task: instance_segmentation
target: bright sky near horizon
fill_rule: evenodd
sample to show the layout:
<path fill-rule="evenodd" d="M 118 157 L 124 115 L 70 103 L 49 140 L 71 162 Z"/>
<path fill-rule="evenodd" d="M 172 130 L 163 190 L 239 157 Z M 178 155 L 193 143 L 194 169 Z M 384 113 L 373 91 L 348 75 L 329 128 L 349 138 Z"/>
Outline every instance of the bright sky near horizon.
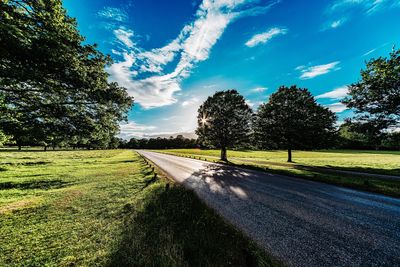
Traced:
<path fill-rule="evenodd" d="M 208 96 L 219 90 L 236 89 L 244 95 L 254 110 L 282 85 L 296 85 L 307 88 L 317 97 L 318 102 L 337 112 L 340 121 L 352 114 L 339 102 L 347 93 L 346 85 L 359 81 L 359 72 L 368 59 L 388 55 L 393 46 L 400 47 L 400 0 L 312 0 L 306 1 L 284 0 L 167 0 L 93 0 L 79 1 L 65 0 L 64 4 L 70 16 L 77 18 L 79 28 L 89 43 L 97 43 L 101 51 L 112 56 L 115 62 L 107 70 L 110 74 L 110 79 L 127 88 L 129 94 L 135 98 L 135 105 L 129 113 L 129 123 L 121 125 L 121 136 L 126 138 L 187 132 L 193 132 L 196 126 L 197 108 Z"/>

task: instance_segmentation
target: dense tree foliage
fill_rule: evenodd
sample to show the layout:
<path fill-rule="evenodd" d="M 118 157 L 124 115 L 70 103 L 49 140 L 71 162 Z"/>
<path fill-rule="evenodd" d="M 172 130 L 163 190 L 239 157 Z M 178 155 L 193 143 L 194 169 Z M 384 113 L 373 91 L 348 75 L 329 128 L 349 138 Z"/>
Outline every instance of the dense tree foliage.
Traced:
<path fill-rule="evenodd" d="M 176 149 L 183 148 L 194 148 L 198 147 L 197 140 L 193 139 L 186 138 L 181 135 L 175 136 L 175 138 L 171 136 L 170 138 L 165 138 L 157 137 L 159 138 L 140 139 L 132 138 L 128 141 L 122 140 L 121 139 L 119 148 L 142 149 L 167 149 L 178 148 Z"/>
<path fill-rule="evenodd" d="M 334 124 L 336 120 L 336 115 L 326 108 L 316 103 L 315 99 L 307 89 L 302 89 L 292 86 L 289 88 L 282 86 L 275 93 L 271 95 L 268 102 L 260 106 L 254 121 L 255 140 L 258 140 L 260 146 L 264 148 L 288 149 L 288 162 L 292 161 L 291 149 L 313 149 L 327 147 L 332 143 L 334 137 L 335 129 Z"/>
<path fill-rule="evenodd" d="M 343 101 L 349 108 L 353 108 L 359 113 L 367 113 L 371 116 L 376 116 L 394 122 L 399 122 L 400 114 L 400 50 L 393 50 L 390 54 L 389 58 L 380 57 L 367 62 L 365 70 L 361 70 L 361 80 L 358 82 L 349 86 L 349 96 Z"/>
<path fill-rule="evenodd" d="M 371 123 L 365 123 L 353 122 L 350 120 L 346 120 L 344 124 L 339 127 L 339 134 L 337 142 L 336 147 L 340 148 L 349 149 L 371 149 L 400 150 L 400 132 L 381 132 L 381 125 L 375 125 Z"/>
<path fill-rule="evenodd" d="M 227 148 L 230 148 L 241 145 L 249 140 L 249 136 L 251 132 L 251 118 L 252 112 L 250 108 L 246 103 L 244 98 L 236 90 L 218 91 L 203 103 L 198 110 L 198 125 L 196 133 L 199 137 L 199 141 L 206 146 L 216 147 L 221 149 L 221 159 L 225 161 L 227 160 Z"/>
<path fill-rule="evenodd" d="M 358 82 L 349 86 L 349 96 L 343 102 L 350 108 L 354 109 L 357 115 L 353 120 L 358 127 L 358 131 L 369 137 L 373 145 L 377 146 L 381 141 L 387 130 L 399 126 L 400 122 L 400 50 L 393 50 L 388 58 L 380 57 L 377 59 L 373 59 L 366 63 L 366 69 L 361 71 L 361 80 Z"/>
<path fill-rule="evenodd" d="M 0 96 L 5 101 L 0 118 L 1 124 L 4 132 L 12 136 L 18 145 L 32 143 L 55 146 L 66 142 L 77 146 L 84 145 L 95 147 L 105 147 L 110 143 L 119 129 L 118 122 L 125 119 L 125 113 L 131 106 L 133 102 L 124 89 L 113 83 L 107 81 L 108 75 L 105 71 L 105 66 L 111 63 L 110 57 L 104 55 L 97 50 L 95 45 L 83 45 L 84 38 L 80 34 L 75 20 L 67 15 L 60 0 L 7 0 L 0 2 Z"/>

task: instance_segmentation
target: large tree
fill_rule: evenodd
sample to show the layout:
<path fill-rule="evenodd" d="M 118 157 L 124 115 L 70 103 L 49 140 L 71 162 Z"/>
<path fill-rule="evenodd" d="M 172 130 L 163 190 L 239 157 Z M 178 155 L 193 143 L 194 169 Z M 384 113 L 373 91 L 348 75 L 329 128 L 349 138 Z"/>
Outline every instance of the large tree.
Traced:
<path fill-rule="evenodd" d="M 349 86 L 349 96 L 342 101 L 349 107 L 354 109 L 357 114 L 354 119 L 360 126 L 360 130 L 368 130 L 368 134 L 376 132 L 376 139 L 383 135 L 387 128 L 399 126 L 400 122 L 400 50 L 393 49 L 388 58 L 384 57 L 373 59 L 366 63 L 366 68 L 361 71 L 361 80 Z M 361 127 L 361 123 L 366 125 Z"/>
<path fill-rule="evenodd" d="M 292 162 L 292 149 L 310 149 L 321 148 L 330 144 L 333 138 L 335 130 L 334 124 L 336 120 L 336 115 L 326 108 L 316 103 L 315 99 L 307 89 L 302 89 L 292 85 L 290 88 L 282 86 L 275 93 L 271 95 L 268 102 L 260 106 L 254 120 L 255 139 L 259 141 L 260 146 L 266 148 L 272 148 L 287 149 L 288 153 L 288 162 Z"/>
<path fill-rule="evenodd" d="M 111 140 L 118 131 L 118 122 L 125 119 L 126 112 L 132 105 L 132 100 L 127 94 L 125 89 L 120 87 L 115 83 L 109 83 L 105 67 L 111 63 L 111 58 L 98 51 L 95 45 L 83 44 L 84 39 L 78 31 L 76 21 L 67 15 L 60 0 L 8 0 L 0 2 L 0 94 L 4 99 L 6 107 L 0 117 L 1 123 L 5 132 L 13 136 L 19 145 L 28 138 L 30 142 L 42 143 L 53 146 L 62 141 L 71 140 L 80 143 L 104 143 Z"/>
<path fill-rule="evenodd" d="M 248 140 L 251 128 L 251 119 L 252 113 L 251 109 L 246 103 L 244 98 L 235 90 L 229 90 L 225 91 L 220 91 L 209 97 L 198 109 L 198 125 L 196 133 L 199 137 L 200 142 L 207 146 L 213 146 L 221 149 L 221 160 L 227 161 L 227 148 L 231 148 L 242 144 Z"/>

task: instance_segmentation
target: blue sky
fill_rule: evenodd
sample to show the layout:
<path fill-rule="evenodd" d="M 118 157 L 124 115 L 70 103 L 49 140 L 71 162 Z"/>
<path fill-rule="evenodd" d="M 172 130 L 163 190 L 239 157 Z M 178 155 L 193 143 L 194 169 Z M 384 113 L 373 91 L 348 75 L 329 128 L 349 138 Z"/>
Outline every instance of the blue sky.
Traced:
<path fill-rule="evenodd" d="M 65 0 L 64 4 L 70 16 L 77 18 L 79 28 L 89 43 L 96 43 L 101 51 L 111 55 L 116 62 L 107 69 L 110 74 L 110 79 L 127 88 L 129 94 L 135 97 L 135 106 L 129 113 L 129 123 L 121 125 L 121 136 L 126 138 L 186 132 L 193 132 L 196 126 L 197 107 L 210 95 L 219 90 L 236 89 L 244 95 L 254 110 L 282 85 L 296 85 L 307 88 L 317 97 L 319 103 L 325 105 L 337 113 L 340 121 L 353 114 L 339 102 L 347 93 L 346 85 L 359 80 L 359 71 L 369 59 L 388 55 L 394 45 L 400 47 L 400 0 L 313 0 L 305 1 L 283 0 L 134 0 L 127 1 L 93 0 L 81 1 Z"/>

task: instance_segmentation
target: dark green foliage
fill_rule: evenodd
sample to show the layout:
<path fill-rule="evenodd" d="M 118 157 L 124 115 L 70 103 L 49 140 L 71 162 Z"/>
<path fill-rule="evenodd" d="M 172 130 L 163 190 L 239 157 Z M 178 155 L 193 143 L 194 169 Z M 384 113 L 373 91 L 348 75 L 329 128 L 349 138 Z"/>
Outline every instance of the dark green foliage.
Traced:
<path fill-rule="evenodd" d="M 69 143 L 76 145 L 82 144 L 95 147 L 104 147 L 119 130 L 118 121 L 124 120 L 126 111 L 132 106 L 132 100 L 127 94 L 125 89 L 107 81 L 108 75 L 105 71 L 105 66 L 111 63 L 110 57 L 104 55 L 97 50 L 95 45 L 83 45 L 84 38 L 80 34 L 75 20 L 67 15 L 60 0 L 12 0 L 0 2 L 0 95 L 5 101 L 0 118 L 3 129 L 6 133 L 12 135 L 19 146 L 28 143 L 40 144 L 46 147 Z"/>
<path fill-rule="evenodd" d="M 361 80 L 358 82 L 349 86 L 349 96 L 343 102 L 350 108 L 354 109 L 358 115 L 352 120 L 357 126 L 357 131 L 365 135 L 370 140 L 372 145 L 378 148 L 385 134 L 386 130 L 393 127 L 397 127 L 400 123 L 400 50 L 393 50 L 388 58 L 380 57 L 377 59 L 373 59 L 366 63 L 366 69 L 361 71 Z"/>
<path fill-rule="evenodd" d="M 382 131 L 382 127 L 381 123 L 386 123 L 386 121 L 378 121 L 374 120 L 367 123 L 363 123 L 356 121 L 346 120 L 345 123 L 340 126 L 339 131 L 339 138 L 337 146 L 341 148 L 352 149 L 371 149 L 400 150 L 400 132 L 388 132 Z"/>
<path fill-rule="evenodd" d="M 393 132 L 391 133 L 390 133 L 386 136 L 385 140 L 383 140 L 382 144 L 385 149 L 389 148 L 390 149 L 396 150 L 400 150 L 400 132 Z"/>
<path fill-rule="evenodd" d="M 275 93 L 271 95 L 268 102 L 261 105 L 255 118 L 254 123 L 255 138 L 263 148 L 276 148 L 288 150 L 288 161 L 291 161 L 291 149 L 314 149 L 328 147 L 332 142 L 335 131 L 334 124 L 336 120 L 336 115 L 326 108 L 316 103 L 315 99 L 307 89 L 302 89 L 292 86 L 290 88 L 282 86 Z"/>
<path fill-rule="evenodd" d="M 349 108 L 353 108 L 359 113 L 367 113 L 371 116 L 378 117 L 394 122 L 399 120 L 400 112 L 400 50 L 393 50 L 390 54 L 389 58 L 380 57 L 377 59 L 373 59 L 366 63 L 366 69 L 361 71 L 361 81 L 358 82 L 349 86 L 349 96 L 343 101 Z"/>
<path fill-rule="evenodd" d="M 350 142 L 353 141 L 361 145 L 365 145 L 377 150 L 381 145 L 382 141 L 386 138 L 387 133 L 383 132 L 382 129 L 386 129 L 388 125 L 386 120 L 371 119 L 367 122 L 363 121 L 356 121 L 346 120 L 345 124 L 341 126 L 340 131 L 341 137 L 344 134 L 345 139 L 349 140 Z"/>
<path fill-rule="evenodd" d="M 132 138 L 128 141 L 120 140 L 119 148 L 142 149 L 157 149 L 180 148 L 196 148 L 198 145 L 196 139 L 192 139 L 186 138 L 181 135 L 175 136 L 175 138 L 171 136 L 170 138 L 161 138 L 161 137 L 145 139 L 146 138 L 140 139 Z"/>
<path fill-rule="evenodd" d="M 244 98 L 236 90 L 218 91 L 203 103 L 198 110 L 198 126 L 196 133 L 199 137 L 199 141 L 205 145 L 208 146 L 221 148 L 221 159 L 226 161 L 227 157 L 226 152 L 227 148 L 232 148 L 241 145 L 249 140 L 249 138 L 251 127 L 251 120 L 252 112 L 250 108 L 246 103 Z"/>

